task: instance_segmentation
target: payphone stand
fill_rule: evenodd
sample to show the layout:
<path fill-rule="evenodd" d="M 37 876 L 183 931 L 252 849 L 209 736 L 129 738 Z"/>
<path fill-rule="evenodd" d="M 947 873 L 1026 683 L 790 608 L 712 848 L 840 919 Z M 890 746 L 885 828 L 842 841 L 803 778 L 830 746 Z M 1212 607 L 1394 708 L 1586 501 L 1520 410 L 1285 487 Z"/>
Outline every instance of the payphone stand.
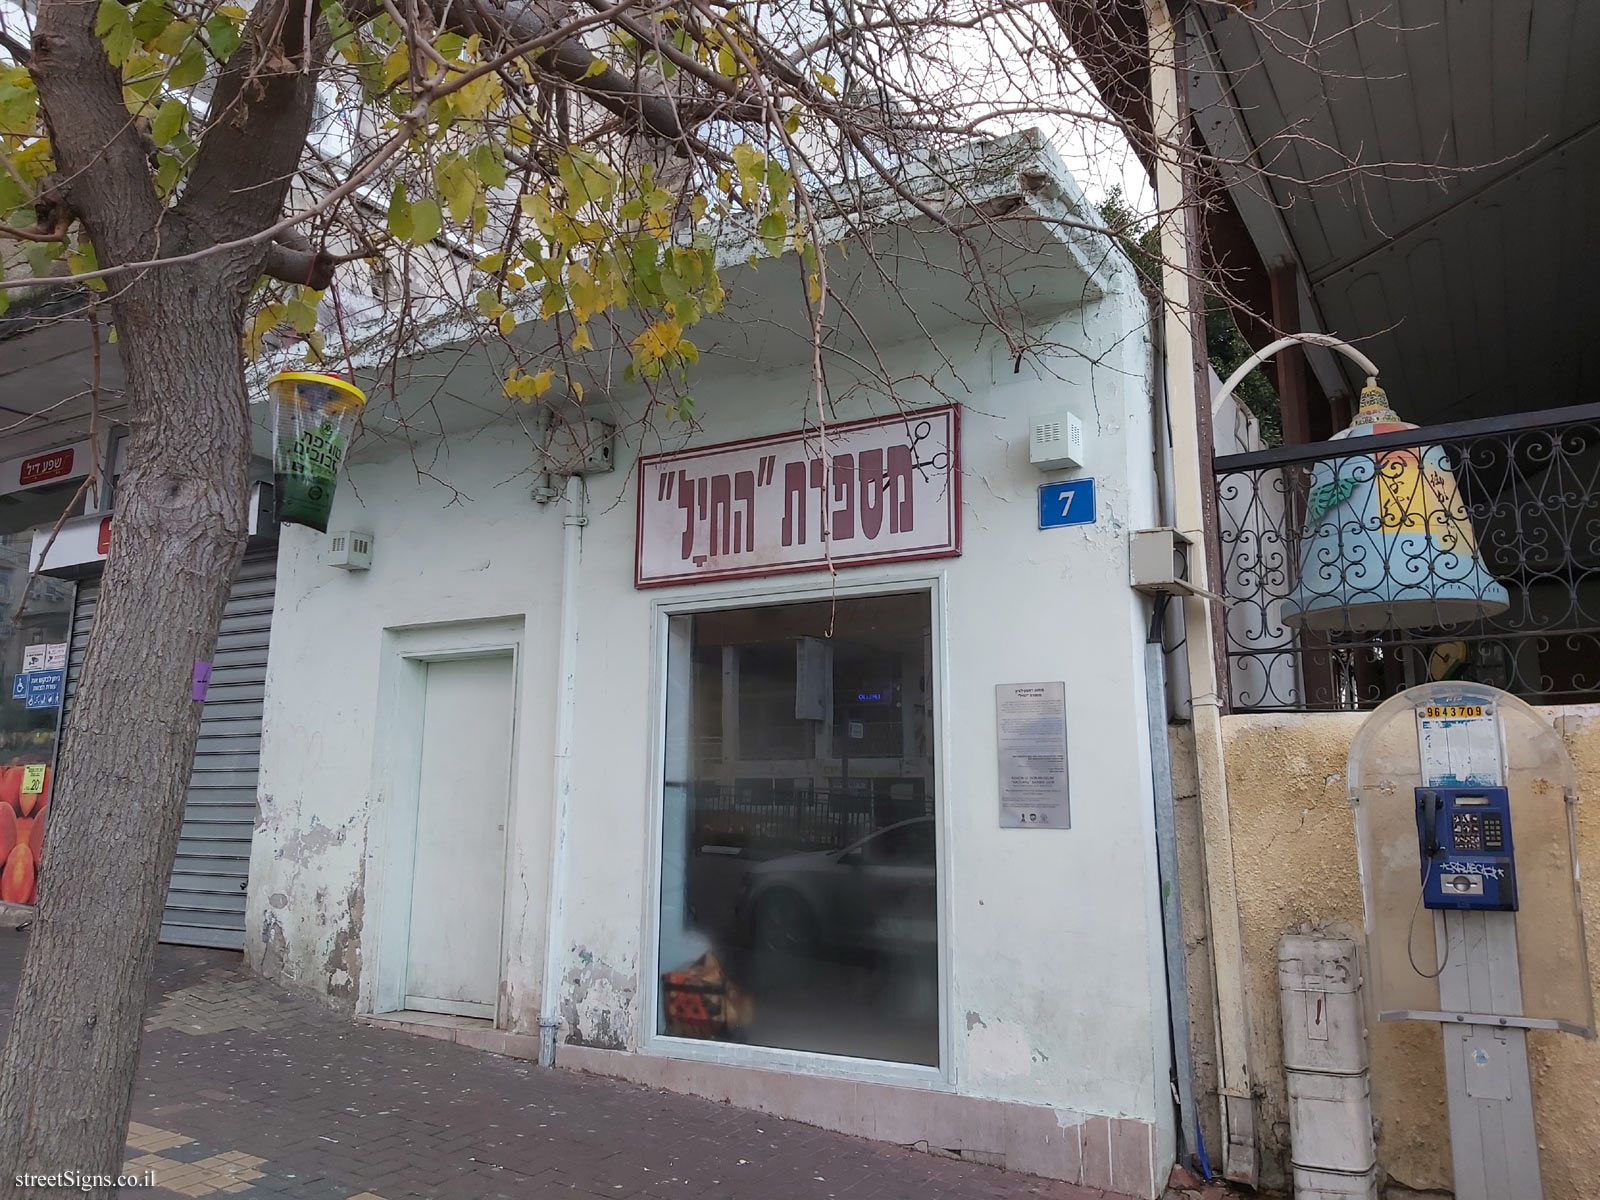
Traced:
<path fill-rule="evenodd" d="M 1442 1030 L 1456 1200 L 1540 1200 L 1542 1192 L 1526 1042 L 1527 1029 L 1548 1029 L 1595 1036 L 1578 889 L 1572 765 L 1559 734 L 1529 705 L 1495 688 L 1470 683 L 1433 683 L 1394 696 L 1371 715 L 1351 747 L 1348 775 L 1361 868 L 1367 939 L 1367 995 L 1378 1020 L 1433 1020 Z"/>

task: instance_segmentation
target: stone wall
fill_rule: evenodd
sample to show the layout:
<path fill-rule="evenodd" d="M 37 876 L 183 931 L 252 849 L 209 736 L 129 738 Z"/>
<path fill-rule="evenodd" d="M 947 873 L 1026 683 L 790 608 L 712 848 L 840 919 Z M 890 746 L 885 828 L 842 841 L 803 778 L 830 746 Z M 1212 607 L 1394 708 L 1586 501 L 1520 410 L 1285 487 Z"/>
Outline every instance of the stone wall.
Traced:
<path fill-rule="evenodd" d="M 1286 1187 L 1289 1149 L 1276 969 L 1276 943 L 1284 932 L 1311 926 L 1361 938 L 1362 912 L 1353 823 L 1344 781 L 1348 749 L 1367 714 L 1232 715 L 1223 722 L 1233 840 L 1249 986 L 1253 1073 L 1262 1096 L 1263 1186 Z M 1441 1042 L 1436 1026 L 1418 1022 L 1385 1022 L 1369 1029 L 1373 1110 L 1377 1124 L 1379 1168 L 1396 1184 L 1418 1190 L 1449 1189 L 1451 1176 Z M 1536 1030 L 1528 1037 L 1546 1200 L 1586 1200 L 1600 1194 L 1600 1042 Z M 1579 788 L 1578 827 L 1580 867 L 1590 874 L 1600 867 L 1600 705 L 1540 709 L 1562 734 L 1574 761 Z M 1591 887 L 1584 904 L 1587 941 L 1600 943 L 1600 898 Z M 1590 955 L 1592 983 L 1598 961 Z"/>

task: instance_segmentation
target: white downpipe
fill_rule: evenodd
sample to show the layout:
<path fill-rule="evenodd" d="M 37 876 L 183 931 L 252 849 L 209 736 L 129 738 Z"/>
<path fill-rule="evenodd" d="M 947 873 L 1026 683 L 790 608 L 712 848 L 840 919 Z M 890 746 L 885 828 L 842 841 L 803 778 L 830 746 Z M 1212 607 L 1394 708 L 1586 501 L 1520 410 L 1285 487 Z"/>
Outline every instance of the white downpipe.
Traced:
<path fill-rule="evenodd" d="M 563 521 L 562 585 L 559 628 L 557 720 L 554 761 L 552 848 L 547 909 L 548 913 L 541 1002 L 539 1066 L 553 1068 L 560 1021 L 561 970 L 564 962 L 565 910 L 575 714 L 575 683 L 578 642 L 579 577 L 583 527 L 587 523 L 585 481 L 581 475 L 569 475 L 565 484 L 565 515 Z"/>
<path fill-rule="evenodd" d="M 1296 344 L 1309 344 L 1335 350 L 1345 355 L 1357 364 L 1367 376 L 1367 386 L 1376 386 L 1379 369 L 1367 356 L 1337 337 L 1320 333 L 1296 333 L 1281 337 L 1250 356 L 1231 374 L 1213 400 L 1213 414 L 1220 412 L 1237 387 L 1250 372 L 1282 350 Z"/>
<path fill-rule="evenodd" d="M 1215 991 L 1223 1175 L 1254 1186 L 1258 1174 L 1254 1100 L 1249 1058 L 1250 1032 L 1245 967 L 1223 750 L 1219 682 L 1213 655 L 1213 616 L 1210 601 L 1193 597 L 1182 604 L 1202 827 L 1209 928 Z M 1176 150 L 1157 150 L 1154 171 L 1163 263 L 1165 365 L 1173 465 L 1173 503 L 1176 526 L 1197 547 L 1205 545 L 1202 470 L 1208 465 L 1209 451 L 1202 458 L 1193 360 L 1188 268 L 1191 259 L 1186 228 L 1183 172 Z M 1148 34 L 1152 126 L 1158 147 L 1175 148 L 1189 144 L 1181 114 L 1176 35 L 1166 0 L 1144 0 Z M 1215 590 L 1204 553 L 1191 556 L 1191 580 L 1202 588 Z"/>

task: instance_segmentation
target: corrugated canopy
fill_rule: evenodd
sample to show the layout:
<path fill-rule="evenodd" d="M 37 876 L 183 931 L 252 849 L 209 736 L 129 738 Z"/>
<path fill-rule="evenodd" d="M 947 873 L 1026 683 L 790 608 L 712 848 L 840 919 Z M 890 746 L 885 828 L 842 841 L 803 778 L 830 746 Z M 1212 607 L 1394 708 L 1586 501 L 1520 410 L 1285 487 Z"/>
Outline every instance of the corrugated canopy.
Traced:
<path fill-rule="evenodd" d="M 1231 172 L 1232 198 L 1266 264 L 1293 256 L 1309 288 L 1306 325 L 1355 340 L 1380 364 L 1391 397 L 1408 419 L 1428 423 L 1583 403 L 1600 396 L 1600 313 L 1591 284 L 1600 268 L 1600 235 L 1593 199 L 1600 187 L 1600 7 L 1580 0 L 1495 0 L 1494 4 L 1432 0 L 1301 0 L 1257 6 L 1246 16 L 1212 4 L 1192 7 L 1190 63 L 1196 122 L 1211 150 L 1225 157 L 1247 149 L 1258 169 Z"/>

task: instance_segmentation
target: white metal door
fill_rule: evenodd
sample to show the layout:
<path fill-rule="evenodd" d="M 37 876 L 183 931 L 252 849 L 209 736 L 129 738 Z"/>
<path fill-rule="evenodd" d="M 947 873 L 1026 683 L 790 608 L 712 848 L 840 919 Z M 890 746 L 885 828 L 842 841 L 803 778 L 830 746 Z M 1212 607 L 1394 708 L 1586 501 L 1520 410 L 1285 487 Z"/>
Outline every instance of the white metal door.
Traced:
<path fill-rule="evenodd" d="M 404 1005 L 409 1009 L 493 1017 L 499 982 L 513 702 L 513 658 L 509 653 L 427 663 Z"/>

